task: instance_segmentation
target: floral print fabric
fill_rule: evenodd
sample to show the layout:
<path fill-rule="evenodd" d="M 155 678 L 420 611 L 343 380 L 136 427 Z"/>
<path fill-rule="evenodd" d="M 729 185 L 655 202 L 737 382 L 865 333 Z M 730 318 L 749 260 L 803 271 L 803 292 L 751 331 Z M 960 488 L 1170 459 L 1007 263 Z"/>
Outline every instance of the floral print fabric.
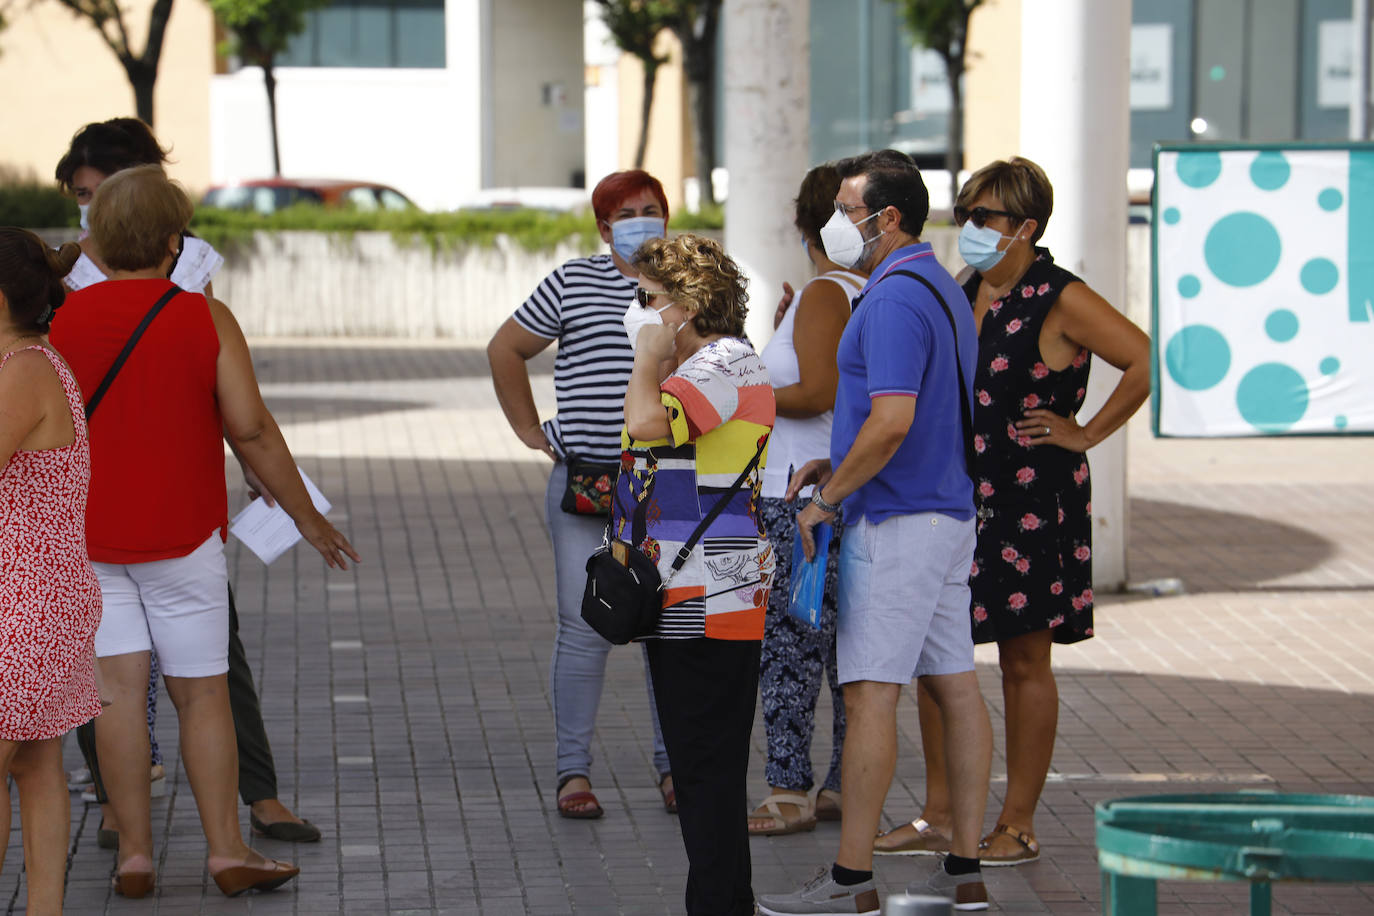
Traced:
<path fill-rule="evenodd" d="M 1056 265 L 1047 249 L 1037 248 L 1037 257 L 1020 281 L 985 313 L 979 335 L 979 357 L 974 382 L 975 499 L 978 508 L 977 543 L 971 574 L 973 632 L 976 643 L 999 641 L 1050 628 L 1057 643 L 1073 643 L 1093 636 L 1093 596 L 1091 584 L 1091 484 L 1086 456 L 1054 445 L 1035 445 L 1015 426 L 1027 410 L 1040 407 L 1067 417 L 1082 407 L 1090 369 L 1090 353 L 1084 348 L 1064 370 L 1051 370 L 1040 358 L 1039 337 L 1046 316 L 1065 286 L 1080 279 Z M 976 274 L 963 287 L 970 302 L 974 301 L 982 277 Z"/>
<path fill-rule="evenodd" d="M 90 453 L 80 389 L 64 363 L 47 348 L 38 348 L 51 362 L 65 389 L 76 435 L 71 445 L 38 451 L 15 451 L 0 473 L 0 738 L 13 742 L 52 739 L 100 715 L 100 704 L 94 678 L 94 636 L 102 610 L 100 587 L 86 552 L 85 515 L 90 473 Z"/>
<path fill-rule="evenodd" d="M 760 499 L 759 514 L 775 553 L 774 583 L 769 595 L 760 667 L 760 689 L 767 744 L 766 780 L 770 786 L 808 792 L 814 784 L 811 750 L 817 700 L 823 681 L 828 682 L 832 705 L 832 752 L 823 788 L 840 792 L 841 755 L 845 731 L 845 714 L 842 691 L 838 679 L 835 644 L 837 616 L 838 565 L 842 526 L 836 526 L 828 555 L 820 628 L 813 627 L 789 615 L 791 563 L 798 505 L 774 498 Z"/>

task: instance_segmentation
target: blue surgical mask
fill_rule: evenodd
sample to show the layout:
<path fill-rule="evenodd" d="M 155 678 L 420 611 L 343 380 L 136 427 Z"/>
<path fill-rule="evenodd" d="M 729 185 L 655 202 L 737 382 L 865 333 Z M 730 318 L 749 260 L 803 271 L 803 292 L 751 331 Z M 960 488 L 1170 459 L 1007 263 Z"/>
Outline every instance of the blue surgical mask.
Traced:
<path fill-rule="evenodd" d="M 612 233 L 612 249 L 628 264 L 640 246 L 649 239 L 665 237 L 665 220 L 659 217 L 627 217 L 610 224 Z"/>
<path fill-rule="evenodd" d="M 1002 239 L 1014 239 L 1016 235 L 1004 236 L 991 226 L 976 227 L 970 219 L 962 228 L 958 240 L 959 253 L 968 264 L 980 273 L 992 269 L 1001 261 L 1005 254 L 1005 249 L 999 250 L 998 245 Z"/>

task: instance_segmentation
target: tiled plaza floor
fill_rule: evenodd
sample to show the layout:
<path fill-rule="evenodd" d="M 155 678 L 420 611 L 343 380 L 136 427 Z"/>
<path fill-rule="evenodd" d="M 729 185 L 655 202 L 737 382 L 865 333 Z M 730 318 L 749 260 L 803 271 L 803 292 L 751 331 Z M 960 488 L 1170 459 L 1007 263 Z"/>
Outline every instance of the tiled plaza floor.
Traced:
<path fill-rule="evenodd" d="M 507 432 L 479 349 L 264 341 L 254 349 L 265 392 L 301 464 L 335 503 L 334 517 L 366 559 L 357 570 L 328 573 L 315 553 L 298 548 L 268 569 L 231 540 L 229 552 L 246 645 L 259 680 L 285 801 L 324 829 L 323 843 L 299 847 L 258 839 L 262 851 L 301 863 L 302 878 L 275 894 L 225 901 L 203 873 L 204 848 L 188 783 L 177 765 L 175 716 L 164 694 L 159 734 L 168 762 L 170 793 L 153 804 L 160 881 L 155 899 L 125 902 L 108 891 L 113 855 L 95 847 L 98 810 L 74 802 L 68 913 L 452 914 L 681 913 L 685 862 L 675 819 L 662 811 L 654 783 L 642 667 L 637 649 L 613 651 L 600 714 L 593 782 L 608 815 L 595 823 L 559 819 L 554 808 L 552 724 L 546 677 L 552 634 L 550 551 L 541 518 L 546 467 Z M 1060 737 L 1037 828 L 1046 853 L 1038 864 L 986 873 L 995 911 L 1088 914 L 1100 907 L 1092 806 L 1101 799 L 1148 792 L 1250 788 L 1374 794 L 1374 492 L 1370 485 L 1374 440 L 1158 441 L 1137 421 L 1130 445 L 1131 578 L 1182 577 L 1186 595 L 1153 599 L 1100 596 L 1096 639 L 1055 651 L 1061 694 Z M 788 890 L 833 855 L 838 829 L 827 823 L 812 833 L 754 841 L 755 889 Z M 908 696 L 901 707 L 901 757 L 885 815 L 894 824 L 913 816 L 923 788 L 915 705 Z M 1296 885 L 1275 890 L 1276 913 L 1374 913 L 1372 887 Z M 1244 886 L 1172 883 L 1160 886 L 1161 913 L 1244 912 Z M 995 650 L 979 649 L 980 673 L 998 736 L 990 819 L 1006 786 Z M 927 874 L 935 860 L 888 858 L 877 865 L 885 893 Z M 0 889 L 0 905 L 23 911 L 17 816 Z M 763 795 L 762 724 L 755 726 L 752 795 Z M 540 357 L 535 389 L 547 405 L 551 359 Z M 828 739 L 819 735 L 813 756 L 819 767 L 829 757 Z M 231 477 L 234 507 L 242 503 L 242 487 Z"/>

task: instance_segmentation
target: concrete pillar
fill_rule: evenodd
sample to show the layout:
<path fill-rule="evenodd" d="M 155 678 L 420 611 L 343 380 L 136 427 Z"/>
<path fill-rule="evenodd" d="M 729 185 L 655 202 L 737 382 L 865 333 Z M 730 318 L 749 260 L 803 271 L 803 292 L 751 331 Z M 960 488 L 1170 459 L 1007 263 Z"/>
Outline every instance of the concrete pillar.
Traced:
<path fill-rule="evenodd" d="M 1082 277 L 1097 292 L 1119 309 L 1125 309 L 1125 267 L 1128 193 L 1126 179 L 1129 160 L 1129 79 L 1131 4 L 1125 0 L 1037 0 L 1033 15 L 1022 16 L 1021 77 L 1021 154 L 1041 164 L 1055 187 L 1054 210 L 1044 240 L 1060 265 Z M 1104 590 L 1120 589 L 1126 581 L 1126 432 L 1125 427 L 1090 452 L 1093 489 L 1094 587 Z M 1091 417 L 1119 381 L 1119 373 L 1101 360 L 1094 360 L 1083 417 Z"/>
<path fill-rule="evenodd" d="M 730 176 L 725 212 L 725 248 L 749 276 L 750 311 L 746 328 L 754 347 L 761 349 L 772 333 L 772 317 L 785 280 L 799 288 L 809 270 L 794 226 L 792 201 L 809 164 L 809 4 L 795 0 L 726 0 L 723 7 L 724 51 L 724 165 Z"/>
<path fill-rule="evenodd" d="M 1370 0 L 1352 0 L 1352 30 L 1353 41 L 1351 79 L 1350 140 L 1363 141 L 1369 138 L 1371 37 Z"/>

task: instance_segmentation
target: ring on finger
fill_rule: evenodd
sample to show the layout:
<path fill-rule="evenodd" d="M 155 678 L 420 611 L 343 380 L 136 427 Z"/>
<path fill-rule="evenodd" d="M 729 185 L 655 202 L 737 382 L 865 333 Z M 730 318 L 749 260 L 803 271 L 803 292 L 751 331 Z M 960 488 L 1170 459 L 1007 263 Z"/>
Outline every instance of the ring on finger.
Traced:
<path fill-rule="evenodd" d="M 1047 427 L 1044 427 L 1044 434 L 1046 435 L 1050 435 L 1051 433 L 1051 429 L 1049 426 L 1045 426 Z"/>

